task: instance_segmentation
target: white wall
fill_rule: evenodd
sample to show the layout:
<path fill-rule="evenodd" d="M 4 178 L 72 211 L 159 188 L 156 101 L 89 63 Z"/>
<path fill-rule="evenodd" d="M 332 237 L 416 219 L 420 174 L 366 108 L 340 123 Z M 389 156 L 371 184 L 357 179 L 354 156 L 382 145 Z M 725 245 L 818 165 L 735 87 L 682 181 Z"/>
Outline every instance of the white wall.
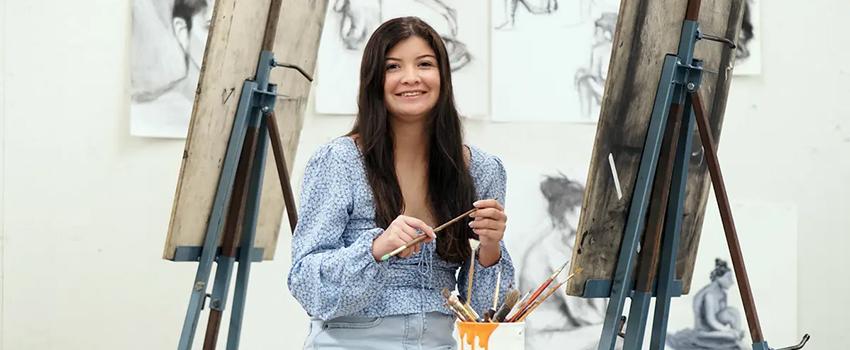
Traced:
<path fill-rule="evenodd" d="M 172 349 L 178 340 L 196 264 L 167 262 L 160 259 L 182 152 L 182 142 L 133 138 L 127 133 L 130 10 L 129 1 L 93 0 L 78 2 L 35 0 L 6 0 L 0 3 L 0 123 L 2 133 L 0 238 L 2 317 L 0 349 Z M 850 282 L 842 272 L 850 268 L 849 197 L 850 105 L 846 104 L 850 51 L 838 25 L 850 10 L 849 2 L 824 0 L 803 2 L 762 2 L 763 75 L 734 80 L 719 155 L 732 202 L 765 201 L 798 207 L 798 284 L 773 288 L 797 288 L 798 300 L 787 300 L 799 308 L 798 331 L 812 333 L 811 349 L 840 349 L 850 340 L 850 327 L 842 316 L 850 313 Z M 473 120 L 466 123 L 468 141 L 504 158 L 513 186 L 526 186 L 536 192 L 536 182 L 528 170 L 552 163 L 565 170 L 573 164 L 587 164 L 593 141 L 592 126 L 565 124 L 496 124 Z M 285 278 L 288 270 L 289 232 L 283 231 L 276 261 L 254 265 L 243 334 L 243 349 L 298 348 L 306 333 L 303 312 L 286 291 Z M 301 152 L 295 161 L 297 183 L 308 154 L 320 144 L 350 128 L 351 118 L 309 115 L 303 130 Z M 511 208 L 512 227 L 526 227 L 536 220 L 518 207 Z M 747 265 L 758 271 L 783 256 L 747 256 Z M 195 338 L 202 338 L 203 325 Z"/>
<path fill-rule="evenodd" d="M 4 191 L 5 167 L 5 127 L 4 123 L 5 119 L 5 106 L 4 102 L 6 87 L 5 80 L 5 62 L 6 22 L 2 21 L 0 24 L 0 338 L 2 338 L 3 322 L 3 315 L 4 285 L 4 262 L 5 258 L 4 253 L 5 227 L 4 213 L 5 201 Z M 5 2 L 0 2 L 0 19 L 5 19 Z M 2 349 L 2 341 L 0 341 L 0 349 Z"/>

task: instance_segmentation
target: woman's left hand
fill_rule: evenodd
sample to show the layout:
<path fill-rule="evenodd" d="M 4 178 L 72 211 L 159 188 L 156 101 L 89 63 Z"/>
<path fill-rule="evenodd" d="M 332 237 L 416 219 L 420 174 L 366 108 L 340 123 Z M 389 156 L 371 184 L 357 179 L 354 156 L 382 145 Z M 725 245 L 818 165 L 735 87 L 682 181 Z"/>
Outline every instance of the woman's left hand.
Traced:
<path fill-rule="evenodd" d="M 474 202 L 473 206 L 478 209 L 469 216 L 475 219 L 468 224 L 478 236 L 481 244 L 481 248 L 488 249 L 499 249 L 499 242 L 503 239 L 506 226 L 507 217 L 501 204 L 496 199 L 487 199 Z"/>

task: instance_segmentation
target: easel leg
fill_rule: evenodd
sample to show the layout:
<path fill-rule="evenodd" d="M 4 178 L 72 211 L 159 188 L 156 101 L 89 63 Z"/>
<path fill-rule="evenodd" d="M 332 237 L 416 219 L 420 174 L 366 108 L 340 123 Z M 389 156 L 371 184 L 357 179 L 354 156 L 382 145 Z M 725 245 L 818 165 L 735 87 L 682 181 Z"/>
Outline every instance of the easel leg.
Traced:
<path fill-rule="evenodd" d="M 767 348 L 760 325 L 751 288 L 743 259 L 742 252 L 733 220 L 726 190 L 716 153 L 715 144 L 700 96 L 697 92 L 688 94 L 694 107 L 700 137 L 721 217 L 722 222 L 734 269 L 736 278 L 741 295 L 750 332 L 754 344 L 753 349 L 763 349 L 758 343 L 764 343 L 763 347 Z"/>
<path fill-rule="evenodd" d="M 636 285 L 629 312 L 627 334 L 624 341 L 624 349 L 641 349 L 642 347 L 650 303 L 653 295 L 657 272 L 659 267 L 658 261 L 661 254 L 660 249 L 663 234 L 667 234 L 663 230 L 668 201 L 670 193 L 676 152 L 681 150 L 677 149 L 681 125 L 682 102 L 684 95 L 680 93 L 675 93 L 675 103 L 671 105 L 660 154 L 660 158 L 656 173 L 650 205 L 649 215 L 640 255 Z"/>
<path fill-rule="evenodd" d="M 229 328 L 227 346 L 228 350 L 238 350 L 241 331 L 241 326 L 243 317 L 252 260 L 251 254 L 253 250 L 260 204 L 267 146 L 267 125 L 264 118 L 260 122 L 254 155 L 253 165 L 251 169 L 250 182 L 243 220 L 242 235 L 240 246 L 240 257 Z"/>
<path fill-rule="evenodd" d="M 650 349 L 664 349 L 671 300 L 673 292 L 673 282 L 675 278 L 675 267 L 681 233 L 689 163 L 690 159 L 693 130 L 693 117 L 692 108 L 689 102 L 685 101 L 682 121 L 679 137 L 674 168 L 672 176 L 671 193 L 667 205 L 666 215 L 657 288 L 655 309 L 654 313 L 652 337 L 650 343 Z"/>
<path fill-rule="evenodd" d="M 648 129 L 643 153 L 641 158 L 640 169 L 635 184 L 631 201 L 629 214 L 619 254 L 619 259 L 613 280 L 611 293 L 598 349 L 603 350 L 614 350 L 619 331 L 619 319 L 623 312 L 625 300 L 631 292 L 634 284 L 632 278 L 634 261 L 638 240 L 643 230 L 649 194 L 652 188 L 652 178 L 654 177 L 664 129 L 673 95 L 672 82 L 676 67 L 676 55 L 666 55 L 654 103 L 652 116 Z"/>
<path fill-rule="evenodd" d="M 235 118 L 216 191 L 212 211 L 205 235 L 204 243 L 198 268 L 194 282 L 187 312 L 178 345 L 178 350 L 189 350 L 192 344 L 203 304 L 206 297 L 206 288 L 211 272 L 213 261 L 216 255 L 216 249 L 223 224 L 224 210 L 231 197 L 239 157 L 247 130 L 249 104 L 240 102 Z M 246 82 L 242 89 L 242 96 L 249 96 L 255 84 Z"/>
<path fill-rule="evenodd" d="M 248 196 L 248 177 L 255 161 L 254 153 L 256 152 L 258 132 L 256 127 L 250 126 L 247 132 L 240 157 L 233 190 L 226 220 L 224 234 L 222 238 L 222 248 L 218 258 L 216 274 L 210 305 L 210 311 L 203 350 L 215 350 L 223 312 L 226 304 L 233 268 L 237 255 L 237 243 L 240 238 L 240 225 L 243 220 L 243 214 Z"/>
<path fill-rule="evenodd" d="M 281 187 L 285 204 L 286 211 L 292 233 L 294 234 L 297 223 L 297 213 L 292 189 L 284 153 L 283 148 L 280 142 L 280 134 L 274 112 L 265 115 L 269 137 L 274 155 Z"/>

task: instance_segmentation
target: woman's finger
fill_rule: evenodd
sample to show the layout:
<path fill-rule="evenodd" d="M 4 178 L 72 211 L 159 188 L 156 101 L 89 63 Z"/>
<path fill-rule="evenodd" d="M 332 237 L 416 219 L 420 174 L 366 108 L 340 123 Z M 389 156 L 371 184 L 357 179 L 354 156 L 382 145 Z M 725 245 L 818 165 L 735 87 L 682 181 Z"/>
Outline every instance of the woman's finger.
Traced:
<path fill-rule="evenodd" d="M 414 217 L 406 216 L 402 216 L 398 217 L 401 218 L 407 226 L 411 227 L 418 230 L 432 238 L 435 238 L 435 235 L 433 231 L 433 228 L 428 225 L 423 221 Z"/>
<path fill-rule="evenodd" d="M 503 206 L 497 200 L 493 199 L 483 199 L 485 200 L 480 200 L 473 203 L 473 206 L 478 209 L 493 208 L 497 209 L 501 211 L 504 210 Z"/>
<path fill-rule="evenodd" d="M 469 226 L 474 229 L 485 229 L 500 230 L 504 231 L 506 227 L 505 221 L 501 221 L 490 219 L 483 219 L 483 218 L 479 220 L 477 219 L 469 223 Z"/>
<path fill-rule="evenodd" d="M 477 210 L 470 216 L 474 218 L 490 218 L 498 220 L 506 220 L 507 217 L 504 211 L 493 208 L 485 208 Z"/>

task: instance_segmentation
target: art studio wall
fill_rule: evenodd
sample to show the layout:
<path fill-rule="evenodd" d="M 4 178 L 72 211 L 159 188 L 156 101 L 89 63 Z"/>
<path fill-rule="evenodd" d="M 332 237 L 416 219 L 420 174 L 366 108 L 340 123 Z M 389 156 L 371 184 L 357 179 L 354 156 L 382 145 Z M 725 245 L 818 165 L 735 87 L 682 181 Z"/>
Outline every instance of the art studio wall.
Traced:
<path fill-rule="evenodd" d="M 197 264 L 162 261 L 161 257 L 183 148 L 183 139 L 131 136 L 133 37 L 133 1 L 87 0 L 83 2 L 0 0 L 0 214 L 0 349 L 172 349 L 177 342 Z M 850 10 L 850 3 L 837 0 L 783 3 L 758 1 L 758 67 L 754 73 L 733 78 L 719 153 L 766 337 L 773 347 L 789 345 L 806 332 L 813 334 L 810 349 L 841 349 L 850 339 L 850 327 L 842 318 L 850 312 L 850 282 L 843 274 L 850 266 L 846 253 L 850 248 L 850 187 L 845 183 L 850 174 L 850 106 L 841 102 L 849 97 L 843 83 L 850 73 L 850 49 L 841 45 L 837 25 Z M 583 184 L 596 130 L 593 121 L 562 119 L 560 99 L 549 97 L 531 108 L 523 98 L 497 94 L 499 78 L 523 68 L 501 58 L 533 63 L 548 57 L 524 57 L 521 49 L 496 57 L 506 47 L 497 45 L 526 30 L 526 23 L 552 24 L 547 14 L 532 14 L 522 5 L 508 27 L 510 1 L 482 1 L 477 32 L 458 9 L 457 38 L 471 30 L 476 33 L 466 47 L 475 55 L 462 70 L 482 64 L 483 80 L 468 107 L 473 117 L 465 121 L 467 141 L 503 158 L 508 174 L 507 210 L 510 220 L 506 240 L 517 263 L 525 261 L 529 250 L 552 222 L 542 184 L 548 179 L 564 176 Z M 307 318 L 284 285 L 289 266 L 290 236 L 285 223 L 275 260 L 254 265 L 242 335 L 242 349 L 298 349 L 307 332 Z M 297 188 L 307 159 L 318 146 L 348 131 L 354 118 L 344 114 L 323 114 L 315 88 L 294 165 L 293 181 Z M 707 285 L 716 258 L 728 259 L 713 200 L 709 202 L 692 291 Z M 545 87 L 578 93 L 577 78 L 582 61 L 593 66 L 591 45 L 572 68 L 551 67 L 563 76 Z M 670 333 L 693 326 L 692 296 L 677 300 L 672 309 Z M 572 21 L 591 43 L 601 22 L 588 9 L 588 21 Z M 534 94 L 535 82 L 530 80 L 518 93 Z M 734 285 L 728 292 L 730 305 L 739 306 Z M 562 41 L 535 31 L 550 46 Z M 322 83 L 324 67 L 318 68 L 316 88 Z M 559 12 L 571 8 L 569 2 L 559 0 Z M 200 344 L 204 328 L 202 324 L 195 339 Z M 510 103 L 510 107 L 497 107 L 497 101 Z M 605 1 L 578 1 L 586 5 Z M 592 330 L 583 339 L 594 340 Z"/>

